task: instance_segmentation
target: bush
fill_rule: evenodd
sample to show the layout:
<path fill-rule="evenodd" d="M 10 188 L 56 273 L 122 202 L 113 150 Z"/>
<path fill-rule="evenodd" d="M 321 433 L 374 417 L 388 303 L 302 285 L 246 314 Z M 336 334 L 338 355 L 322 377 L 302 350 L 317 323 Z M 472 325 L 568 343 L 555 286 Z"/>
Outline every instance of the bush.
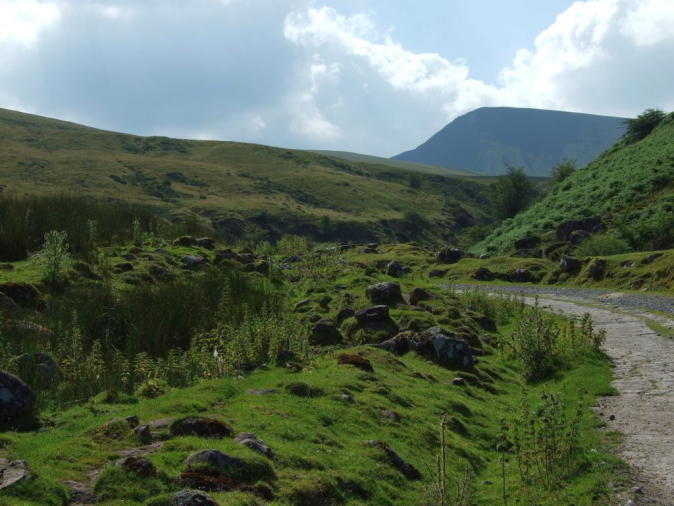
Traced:
<path fill-rule="evenodd" d="M 571 160 L 564 158 L 551 170 L 551 174 L 552 180 L 555 185 L 560 183 L 572 175 L 576 170 L 576 160 Z"/>
<path fill-rule="evenodd" d="M 664 119 L 666 115 L 662 110 L 657 108 L 655 109 L 646 109 L 643 113 L 632 119 L 627 119 L 622 123 L 627 127 L 622 137 L 624 139 L 630 144 L 638 141 L 649 135 L 660 123 Z"/>
<path fill-rule="evenodd" d="M 582 257 L 607 256 L 623 254 L 629 252 L 629 244 L 624 240 L 612 237 L 608 235 L 599 235 L 587 239 L 574 248 L 574 255 Z"/>
<path fill-rule="evenodd" d="M 44 235 L 45 242 L 42 249 L 37 256 L 43 275 L 43 280 L 49 287 L 55 287 L 61 284 L 66 278 L 65 274 L 71 265 L 71 261 L 68 242 L 66 242 L 67 236 L 66 232 L 53 230 Z"/>

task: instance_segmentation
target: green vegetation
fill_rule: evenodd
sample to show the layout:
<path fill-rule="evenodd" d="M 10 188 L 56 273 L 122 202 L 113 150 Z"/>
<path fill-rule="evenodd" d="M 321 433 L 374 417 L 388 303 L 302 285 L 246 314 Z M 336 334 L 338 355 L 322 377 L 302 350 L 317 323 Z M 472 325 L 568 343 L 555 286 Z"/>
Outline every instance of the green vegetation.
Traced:
<path fill-rule="evenodd" d="M 565 158 L 552 168 L 551 172 L 551 176 L 553 184 L 558 184 L 562 182 L 572 175 L 576 170 L 576 161 Z"/>
<path fill-rule="evenodd" d="M 622 138 L 628 143 L 634 143 L 646 137 L 662 122 L 666 115 L 661 109 L 648 109 L 635 118 L 629 118 L 624 121 L 626 129 Z"/>
<path fill-rule="evenodd" d="M 497 218 L 502 219 L 512 218 L 528 207 L 533 197 L 534 191 L 533 185 L 526 175 L 523 168 L 508 166 L 505 175 L 498 178 L 494 189 L 493 198 L 494 213 Z"/>

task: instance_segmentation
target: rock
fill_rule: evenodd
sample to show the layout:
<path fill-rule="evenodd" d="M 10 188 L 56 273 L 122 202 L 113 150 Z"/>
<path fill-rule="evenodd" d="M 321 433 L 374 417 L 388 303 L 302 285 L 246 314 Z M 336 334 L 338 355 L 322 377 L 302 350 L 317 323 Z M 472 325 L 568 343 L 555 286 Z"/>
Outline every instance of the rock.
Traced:
<path fill-rule="evenodd" d="M 137 457 L 129 456 L 117 461 L 115 465 L 118 467 L 122 467 L 125 471 L 131 472 L 141 477 L 151 477 L 157 475 L 157 470 L 151 461 L 143 457 Z"/>
<path fill-rule="evenodd" d="M 375 248 L 366 247 L 360 252 L 367 254 L 377 254 L 380 252 Z"/>
<path fill-rule="evenodd" d="M 248 395 L 254 395 L 261 396 L 278 394 L 279 392 L 278 390 L 274 389 L 265 389 L 257 388 L 255 389 L 249 389 L 244 392 Z"/>
<path fill-rule="evenodd" d="M 239 433 L 234 439 L 234 443 L 240 444 L 249 448 L 256 452 L 261 454 L 268 458 L 273 459 L 274 457 L 274 452 L 261 440 L 257 438 L 254 434 L 250 433 Z"/>
<path fill-rule="evenodd" d="M 333 299 L 329 296 L 324 296 L 326 297 L 322 297 L 318 302 L 321 307 L 325 309 L 329 309 L 329 305 L 332 300 Z"/>
<path fill-rule="evenodd" d="M 36 383 L 43 387 L 48 387 L 58 382 L 60 376 L 60 372 L 57 365 L 49 355 L 42 352 L 32 354 L 24 354 L 17 359 L 17 368 L 20 376 L 31 384 Z"/>
<path fill-rule="evenodd" d="M 409 345 L 415 352 L 432 360 L 442 366 L 457 367 L 471 367 L 475 364 L 472 355 L 472 349 L 465 340 L 459 339 L 441 327 L 433 327 L 422 332 L 413 334 L 409 338 Z"/>
<path fill-rule="evenodd" d="M 353 312 L 355 317 L 359 322 L 383 322 L 389 318 L 389 307 L 385 305 L 380 305 L 361 310 Z"/>
<path fill-rule="evenodd" d="M 559 241 L 564 242 L 569 241 L 572 232 L 583 229 L 583 223 L 579 220 L 569 220 L 559 225 L 556 230 L 556 236 Z"/>
<path fill-rule="evenodd" d="M 429 271 L 428 276 L 430 278 L 435 278 L 444 277 L 449 271 L 448 269 L 444 270 L 432 269 L 434 270 Z"/>
<path fill-rule="evenodd" d="M 400 284 L 396 282 L 383 282 L 371 285 L 366 288 L 365 293 L 366 297 L 372 302 L 376 304 L 385 304 L 396 303 L 402 300 L 402 294 Z"/>
<path fill-rule="evenodd" d="M 4 263 L 0 264 L 0 270 L 8 272 L 14 270 L 14 266 L 12 264 L 8 263 Z"/>
<path fill-rule="evenodd" d="M 574 257 L 564 255 L 560 262 L 559 267 L 562 272 L 569 273 L 575 271 L 580 268 L 581 264 L 579 260 Z"/>
<path fill-rule="evenodd" d="M 510 280 L 517 283 L 530 281 L 531 277 L 530 271 L 527 269 L 521 268 L 517 269 L 510 274 Z"/>
<path fill-rule="evenodd" d="M 172 246 L 191 247 L 196 246 L 197 244 L 197 239 L 191 236 L 182 236 L 172 241 Z"/>
<path fill-rule="evenodd" d="M 45 302 L 40 292 L 34 285 L 23 282 L 6 282 L 0 284 L 0 292 L 3 293 L 19 306 L 22 307 L 34 307 L 40 309 L 45 307 Z"/>
<path fill-rule="evenodd" d="M 14 461 L 0 466 L 0 490 L 7 488 L 16 483 L 25 479 L 30 479 L 31 477 L 29 466 L 25 461 Z"/>
<path fill-rule="evenodd" d="M 215 253 L 215 258 L 220 261 L 225 260 L 231 260 L 240 261 L 240 257 L 239 254 L 230 249 L 221 249 Z"/>
<path fill-rule="evenodd" d="M 200 267 L 204 265 L 206 261 L 205 257 L 200 255 L 186 255 L 181 259 L 181 263 L 188 268 L 195 269 Z"/>
<path fill-rule="evenodd" d="M 345 320 L 347 319 L 355 316 L 355 310 L 354 310 L 350 308 L 345 308 L 340 310 L 337 314 L 336 319 L 337 323 L 340 324 Z"/>
<path fill-rule="evenodd" d="M 245 265 L 246 272 L 255 272 L 267 275 L 269 272 L 269 263 L 265 260 L 259 260 L 254 262 L 250 262 Z"/>
<path fill-rule="evenodd" d="M 392 260 L 386 267 L 385 274 L 392 277 L 397 277 L 401 275 L 403 270 L 402 266 L 400 265 L 398 261 L 394 260 Z"/>
<path fill-rule="evenodd" d="M 460 386 L 464 386 L 466 385 L 466 381 L 465 378 L 459 377 L 455 377 L 457 378 L 452 379 L 450 383 L 453 385 Z"/>
<path fill-rule="evenodd" d="M 350 394 L 346 393 L 341 393 L 341 398 L 345 404 L 353 404 L 355 401 L 353 397 Z"/>
<path fill-rule="evenodd" d="M 525 250 L 534 248 L 541 244 L 541 238 L 537 236 L 530 236 L 518 240 L 514 242 L 514 246 L 516 250 L 526 249 Z"/>
<path fill-rule="evenodd" d="M 590 265 L 588 269 L 589 276 L 597 282 L 603 278 L 606 265 L 606 261 L 602 259 L 595 259 Z"/>
<path fill-rule="evenodd" d="M 284 367 L 294 373 L 297 373 L 302 372 L 303 368 L 301 364 L 294 362 L 290 361 L 285 363 Z"/>
<path fill-rule="evenodd" d="M 492 273 L 488 268 L 484 267 L 479 267 L 472 276 L 473 279 L 480 281 L 489 281 L 493 280 L 494 277 Z"/>
<path fill-rule="evenodd" d="M 129 428 L 134 429 L 139 426 L 140 422 L 139 421 L 139 417 L 136 415 L 131 415 L 124 418 Z"/>
<path fill-rule="evenodd" d="M 3 293 L 1 291 L 0 293 L 0 307 L 2 307 L 9 310 L 13 310 L 18 309 L 18 305 L 9 297 Z"/>
<path fill-rule="evenodd" d="M 286 259 L 284 263 L 295 263 L 302 262 L 302 258 L 299 256 L 294 255 L 296 256 L 291 256 Z"/>
<path fill-rule="evenodd" d="M 337 359 L 337 363 L 341 365 L 351 365 L 367 372 L 374 372 L 371 362 L 367 359 L 359 355 L 351 354 L 341 354 Z"/>
<path fill-rule="evenodd" d="M 634 487 L 631 489 L 633 494 L 643 495 L 644 493 L 642 487 L 638 486 L 636 487 Z"/>
<path fill-rule="evenodd" d="M 487 254 L 481 254 L 479 257 L 480 260 L 485 260 L 490 258 L 491 257 Z"/>
<path fill-rule="evenodd" d="M 650 255 L 649 255 L 641 260 L 641 264 L 647 265 L 651 263 L 657 259 L 663 256 L 663 253 L 655 253 Z"/>
<path fill-rule="evenodd" d="M 402 458 L 385 443 L 381 441 L 366 441 L 365 445 L 372 447 L 379 447 L 384 451 L 392 464 L 408 479 L 413 480 L 420 479 L 421 475 L 417 469 L 410 464 L 405 462 Z"/>
<path fill-rule="evenodd" d="M 400 422 L 401 418 L 400 414 L 394 411 L 390 410 L 386 410 L 382 411 L 382 417 L 389 420 L 396 422 Z"/>
<path fill-rule="evenodd" d="M 432 294 L 424 289 L 418 288 L 414 288 L 410 294 L 409 299 L 410 304 L 414 306 L 418 306 L 420 302 L 431 300 L 437 298 Z"/>
<path fill-rule="evenodd" d="M 435 258 L 439 263 L 448 264 L 452 264 L 458 262 L 462 257 L 462 251 L 459 249 L 448 247 L 446 247 L 436 253 Z"/>
<path fill-rule="evenodd" d="M 547 257 L 552 253 L 557 250 L 561 248 L 566 246 L 568 244 L 565 242 L 558 242 L 553 244 L 546 247 L 543 251 L 543 255 Z"/>
<path fill-rule="evenodd" d="M 178 492 L 172 496 L 169 502 L 169 506 L 219 506 L 209 495 L 204 492 L 196 490 L 183 490 Z"/>
<path fill-rule="evenodd" d="M 400 334 L 388 340 L 381 343 L 369 345 L 376 348 L 382 349 L 396 355 L 400 356 L 405 354 L 410 351 L 409 335 L 404 334 Z"/>
<path fill-rule="evenodd" d="M 310 300 L 309 299 L 305 299 L 296 303 L 295 308 L 295 309 L 299 309 L 307 306 L 310 304 Z"/>
<path fill-rule="evenodd" d="M 343 337 L 336 324 L 334 321 L 326 318 L 319 321 L 311 328 L 311 334 L 310 341 L 312 345 L 318 345 L 323 346 L 340 344 L 343 340 Z"/>
<path fill-rule="evenodd" d="M 242 467 L 243 463 L 240 459 L 224 454 L 218 450 L 210 449 L 206 449 L 190 454 L 184 462 L 190 467 L 204 465 L 220 470 L 225 471 L 229 469 Z"/>
<path fill-rule="evenodd" d="M 228 424 L 222 421 L 206 418 L 187 418 L 174 425 L 171 430 L 172 436 L 191 436 L 217 438 L 231 437 L 234 431 Z"/>
<path fill-rule="evenodd" d="M 215 248 L 215 240 L 212 238 L 206 237 L 202 237 L 204 238 L 199 238 L 195 239 L 195 245 L 202 248 L 209 250 L 214 250 Z"/>
<path fill-rule="evenodd" d="M 28 414 L 33 410 L 36 399 L 35 393 L 22 381 L 19 378 L 4 371 L 0 370 L 0 421 L 8 421 L 20 415 Z"/>
<path fill-rule="evenodd" d="M 570 240 L 571 245 L 575 245 L 574 246 L 579 244 L 590 237 L 590 233 L 583 230 L 578 230 L 571 233 Z"/>
<path fill-rule="evenodd" d="M 600 223 L 594 227 L 590 230 L 590 233 L 593 235 L 607 230 L 607 226 L 603 223 Z"/>
<path fill-rule="evenodd" d="M 591 234 L 594 229 L 599 228 L 603 225 L 602 218 L 598 215 L 592 217 L 584 218 L 581 220 L 582 226 L 582 230 Z"/>
<path fill-rule="evenodd" d="M 149 425 L 139 425 L 134 428 L 134 432 L 140 439 L 143 443 L 147 444 L 152 441 L 152 434 Z"/>
<path fill-rule="evenodd" d="M 149 265 L 148 272 L 157 281 L 163 282 L 172 281 L 173 277 L 172 273 L 166 268 L 155 264 Z"/>

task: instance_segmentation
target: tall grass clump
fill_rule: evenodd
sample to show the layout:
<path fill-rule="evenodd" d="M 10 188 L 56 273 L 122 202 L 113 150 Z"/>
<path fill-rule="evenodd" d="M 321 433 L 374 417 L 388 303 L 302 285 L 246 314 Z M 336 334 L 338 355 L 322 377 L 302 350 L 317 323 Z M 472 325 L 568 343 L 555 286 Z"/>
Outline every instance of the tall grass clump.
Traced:
<path fill-rule="evenodd" d="M 608 235 L 598 235 L 589 238 L 581 242 L 574 250 L 574 254 L 581 257 L 600 256 L 606 256 L 623 254 L 629 252 L 630 248 L 627 242 L 624 240 L 612 237 Z"/>
<path fill-rule="evenodd" d="M 44 244 L 40 252 L 36 255 L 42 271 L 43 282 L 48 286 L 54 288 L 58 286 L 65 280 L 67 271 L 71 264 L 71 257 L 67 240 L 67 235 L 65 231 L 60 231 L 53 230 L 44 235 Z"/>

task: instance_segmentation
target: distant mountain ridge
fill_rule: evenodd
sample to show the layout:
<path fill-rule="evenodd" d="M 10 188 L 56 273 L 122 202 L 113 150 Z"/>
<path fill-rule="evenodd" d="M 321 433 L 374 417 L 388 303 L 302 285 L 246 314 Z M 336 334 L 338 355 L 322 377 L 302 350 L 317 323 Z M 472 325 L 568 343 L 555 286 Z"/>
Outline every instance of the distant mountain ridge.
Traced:
<path fill-rule="evenodd" d="M 425 164 L 447 166 L 489 175 L 504 173 L 506 165 L 523 166 L 528 174 L 534 176 L 548 176 L 552 168 L 563 158 L 576 159 L 578 168 L 584 166 L 615 143 L 624 131 L 623 118 L 549 110 L 502 107 L 487 107 L 477 109 L 457 118 L 417 148 L 397 155 L 393 159 Z"/>

